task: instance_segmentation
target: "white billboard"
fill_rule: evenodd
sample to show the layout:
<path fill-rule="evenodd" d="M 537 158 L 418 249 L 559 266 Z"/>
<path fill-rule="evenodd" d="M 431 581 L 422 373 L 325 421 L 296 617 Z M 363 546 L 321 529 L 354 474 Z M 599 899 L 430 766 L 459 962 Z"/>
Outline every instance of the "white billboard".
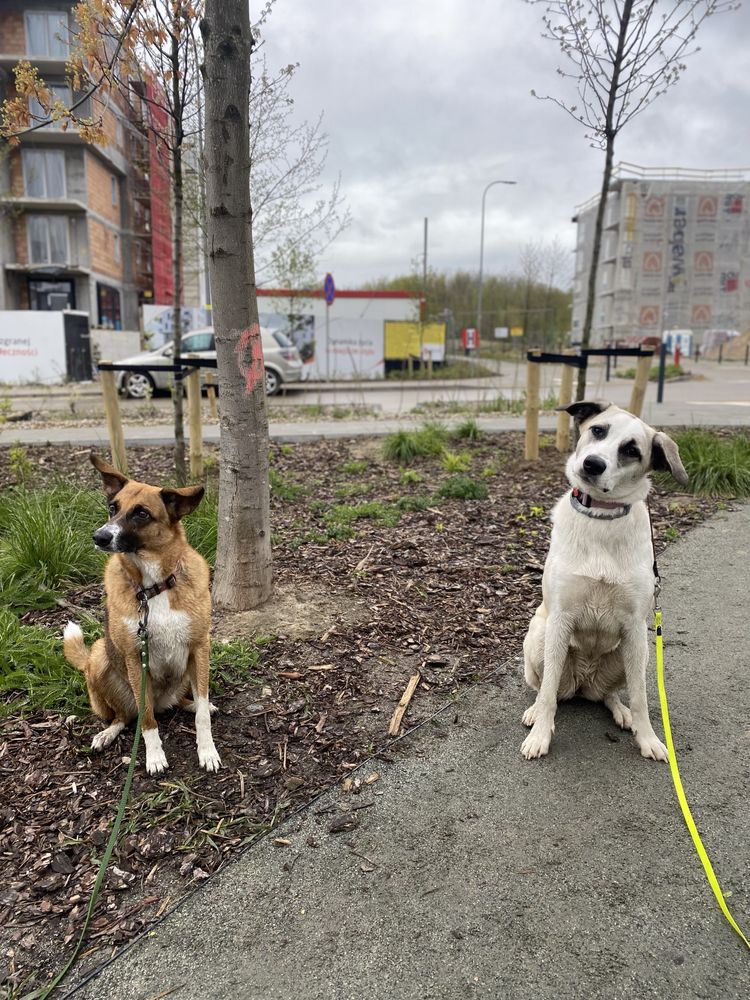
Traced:
<path fill-rule="evenodd" d="M 59 384 L 64 382 L 67 370 L 65 348 L 64 319 L 62 311 L 19 310 L 0 312 L 0 376 L 3 381 L 11 383 L 36 383 Z"/>

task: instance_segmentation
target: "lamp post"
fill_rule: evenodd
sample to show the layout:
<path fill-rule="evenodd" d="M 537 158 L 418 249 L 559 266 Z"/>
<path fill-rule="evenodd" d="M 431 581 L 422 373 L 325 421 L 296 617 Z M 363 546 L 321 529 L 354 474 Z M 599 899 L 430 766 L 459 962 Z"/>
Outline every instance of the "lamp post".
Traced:
<path fill-rule="evenodd" d="M 494 180 L 485 187 L 482 197 L 481 225 L 480 248 L 479 276 L 478 285 L 477 314 L 477 331 L 481 338 L 482 306 L 483 268 L 485 217 L 486 196 L 489 189 L 494 186 L 499 184 L 508 185 L 514 185 L 518 182 L 511 180 Z"/>

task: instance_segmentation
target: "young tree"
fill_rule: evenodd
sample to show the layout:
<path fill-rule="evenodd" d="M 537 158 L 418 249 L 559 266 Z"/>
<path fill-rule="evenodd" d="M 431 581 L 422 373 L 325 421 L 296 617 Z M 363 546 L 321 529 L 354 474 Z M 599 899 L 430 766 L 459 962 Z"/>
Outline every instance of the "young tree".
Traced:
<path fill-rule="evenodd" d="M 249 120 L 250 58 L 253 45 L 247 0 L 206 0 L 205 16 L 201 23 L 204 48 L 205 133 L 206 182 L 209 264 L 221 399 L 220 422 L 221 448 L 219 510 L 219 534 L 213 596 L 215 606 L 241 611 L 258 605 L 270 597 L 272 582 L 269 499 L 268 430 L 263 361 L 253 260 L 250 191 Z"/>
<path fill-rule="evenodd" d="M 581 342 L 583 349 L 590 345 L 604 214 L 612 172 L 615 140 L 625 125 L 677 82 L 685 66 L 683 60 L 695 50 L 694 43 L 699 27 L 707 17 L 739 6 L 729 0 L 676 0 L 659 4 L 652 0 L 525 0 L 544 7 L 544 36 L 558 43 L 566 61 L 566 68 L 558 69 L 559 76 L 575 81 L 578 99 L 575 104 L 563 97 L 547 96 L 588 130 L 588 136 L 605 154 L 588 281 L 587 303 Z M 578 375 L 577 400 L 585 396 L 586 372 L 582 368 Z"/>

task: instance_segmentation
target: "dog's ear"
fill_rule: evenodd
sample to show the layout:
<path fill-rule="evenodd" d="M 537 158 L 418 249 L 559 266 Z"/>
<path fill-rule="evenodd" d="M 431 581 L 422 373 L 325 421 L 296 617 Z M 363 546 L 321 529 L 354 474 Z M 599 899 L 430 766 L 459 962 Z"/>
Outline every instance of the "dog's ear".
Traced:
<path fill-rule="evenodd" d="M 106 462 L 100 457 L 92 452 L 90 455 L 90 460 L 92 464 L 100 473 L 102 477 L 104 490 L 108 500 L 110 500 L 129 482 L 128 478 Z"/>
<path fill-rule="evenodd" d="M 664 432 L 656 432 L 652 440 L 651 459 L 651 468 L 655 471 L 662 471 L 669 472 L 682 486 L 687 485 L 689 478 L 681 460 L 677 444 Z"/>
<path fill-rule="evenodd" d="M 195 510 L 204 496 L 205 490 L 203 486 L 195 486 L 181 488 L 161 489 L 161 496 L 171 521 L 175 522 L 180 520 L 185 516 Z"/>
<path fill-rule="evenodd" d="M 577 427 L 590 418 L 594 416 L 598 415 L 608 408 L 611 404 L 606 401 L 591 400 L 575 402 L 566 407 L 557 407 L 556 409 L 561 412 L 566 412 L 572 416 Z"/>

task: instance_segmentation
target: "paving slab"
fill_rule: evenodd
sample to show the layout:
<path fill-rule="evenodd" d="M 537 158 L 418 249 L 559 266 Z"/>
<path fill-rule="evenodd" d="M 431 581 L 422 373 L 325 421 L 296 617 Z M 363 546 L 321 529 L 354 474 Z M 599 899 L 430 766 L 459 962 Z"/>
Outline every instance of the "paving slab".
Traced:
<path fill-rule="evenodd" d="M 641 759 L 631 736 L 618 732 L 602 707 L 578 701 L 561 706 L 550 757 L 529 763 L 520 756 L 522 710 L 530 703 L 517 658 L 500 668 L 497 683 L 482 683 L 406 739 L 392 760 L 372 760 L 357 773 L 382 775 L 355 798 L 336 787 L 274 832 L 291 846 L 277 846 L 268 837 L 214 877 L 75 994 L 76 1000 L 142 1000 L 169 995 L 181 1000 L 450 1000 L 461 998 L 582 998 L 747 1000 L 750 995 L 750 954 L 723 919 L 705 880 L 677 806 L 667 765 Z M 699 827 L 738 922 L 750 929 L 750 650 L 747 640 L 747 597 L 750 580 L 750 505 L 733 513 L 720 513 L 678 542 L 661 558 L 668 683 L 672 721 L 683 779 Z M 359 826 L 348 834 L 328 832 L 342 805 L 358 805 Z M 661 732 L 654 682 L 649 685 L 656 730 Z"/>

